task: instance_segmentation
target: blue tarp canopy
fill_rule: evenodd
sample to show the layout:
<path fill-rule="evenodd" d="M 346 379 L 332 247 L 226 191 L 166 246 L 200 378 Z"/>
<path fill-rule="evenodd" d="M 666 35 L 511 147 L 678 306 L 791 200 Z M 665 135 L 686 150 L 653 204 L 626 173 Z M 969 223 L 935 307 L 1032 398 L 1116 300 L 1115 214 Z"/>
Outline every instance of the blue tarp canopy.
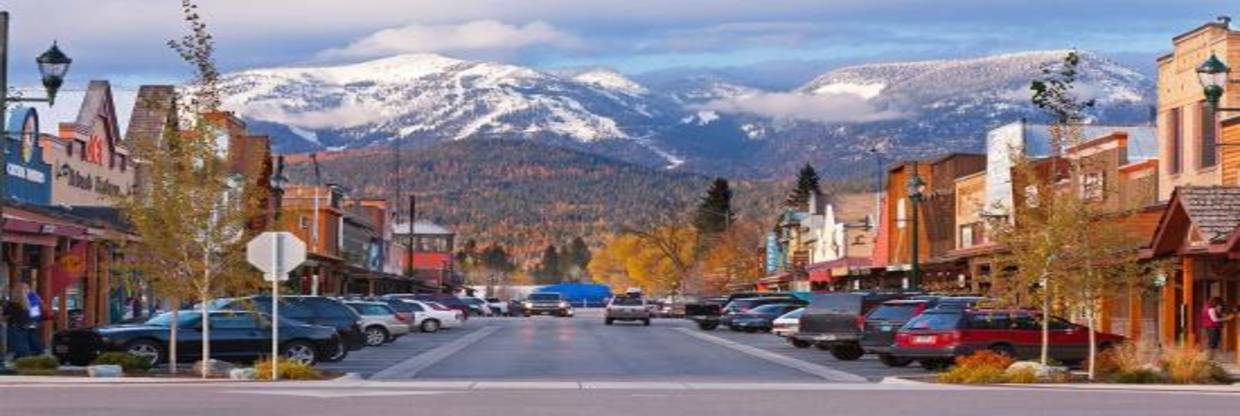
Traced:
<path fill-rule="evenodd" d="M 536 293 L 559 293 L 575 306 L 580 306 L 584 305 L 593 306 L 605 306 L 608 299 L 612 297 L 610 286 L 598 284 L 566 283 L 540 287 L 533 292 Z"/>

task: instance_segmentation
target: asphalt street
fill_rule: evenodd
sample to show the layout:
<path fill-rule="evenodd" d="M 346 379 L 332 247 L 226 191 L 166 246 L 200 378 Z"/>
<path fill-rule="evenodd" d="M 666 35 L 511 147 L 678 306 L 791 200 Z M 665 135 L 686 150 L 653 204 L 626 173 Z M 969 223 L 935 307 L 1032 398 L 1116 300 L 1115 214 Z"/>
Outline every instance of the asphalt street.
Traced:
<path fill-rule="evenodd" d="M 573 318 L 472 318 L 464 327 L 432 334 L 414 333 L 386 346 L 355 351 L 344 362 L 322 365 L 332 371 L 356 373 L 354 377 L 322 382 L 196 382 L 133 384 L 101 383 L 78 379 L 55 380 L 53 384 L 24 383 L 0 376 L 0 415 L 182 415 L 193 416 L 295 414 L 300 416 L 408 412 L 462 415 L 694 415 L 888 415 L 935 414 L 968 415 L 1198 415 L 1234 414 L 1240 406 L 1240 389 L 1202 392 L 1132 390 L 1084 391 L 1065 388 L 974 387 L 876 382 L 892 374 L 924 374 L 919 368 L 888 368 L 871 359 L 840 363 L 823 350 L 794 348 L 773 335 L 699 330 L 685 320 L 655 320 L 650 327 L 632 324 L 604 325 L 598 311 L 586 311 Z"/>

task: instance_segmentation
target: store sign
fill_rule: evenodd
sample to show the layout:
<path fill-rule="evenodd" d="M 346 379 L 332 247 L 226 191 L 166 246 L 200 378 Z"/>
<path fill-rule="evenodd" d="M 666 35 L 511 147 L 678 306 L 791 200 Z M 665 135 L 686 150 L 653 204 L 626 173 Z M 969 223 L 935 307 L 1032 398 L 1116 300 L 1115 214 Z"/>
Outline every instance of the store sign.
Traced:
<path fill-rule="evenodd" d="M 66 182 L 67 185 L 84 190 L 110 196 L 120 196 L 122 193 L 122 188 L 107 178 L 97 175 L 93 176 L 83 173 L 76 169 L 68 163 L 64 163 L 56 170 L 56 179 Z"/>
<path fill-rule="evenodd" d="M 23 166 L 11 163 L 7 163 L 6 170 L 8 175 L 26 180 L 34 183 L 41 184 L 46 183 L 46 178 L 43 173 L 33 169 L 28 169 Z"/>

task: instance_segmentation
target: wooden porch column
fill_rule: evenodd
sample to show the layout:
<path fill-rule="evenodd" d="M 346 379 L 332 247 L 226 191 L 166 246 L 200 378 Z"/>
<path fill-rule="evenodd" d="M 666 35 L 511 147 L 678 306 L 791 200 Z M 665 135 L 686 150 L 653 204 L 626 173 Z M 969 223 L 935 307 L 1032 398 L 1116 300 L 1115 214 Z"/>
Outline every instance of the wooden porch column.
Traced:
<path fill-rule="evenodd" d="M 1184 311 L 1184 346 L 1192 348 L 1196 346 L 1196 323 L 1197 313 L 1194 309 L 1195 264 L 1193 257 L 1185 256 L 1182 259 L 1182 281 L 1183 283 L 1181 304 Z"/>
<path fill-rule="evenodd" d="M 86 242 L 85 268 L 86 274 L 81 295 L 83 300 L 83 324 L 87 327 L 92 327 L 97 325 L 96 314 L 97 310 L 95 293 L 98 285 L 96 262 L 94 254 L 96 249 L 96 242 Z"/>
<path fill-rule="evenodd" d="M 1130 340 L 1139 343 L 1142 337 L 1143 301 L 1141 293 L 1135 285 L 1129 285 L 1127 293 L 1127 304 L 1129 321 L 1127 331 Z"/>
<path fill-rule="evenodd" d="M 368 280 L 368 296 L 375 296 L 376 288 L 376 279 L 372 278 L 371 278 L 369 279 Z"/>
<path fill-rule="evenodd" d="M 1176 344 L 1175 329 L 1177 324 L 1176 317 L 1177 300 L 1175 296 L 1175 281 L 1169 277 L 1162 286 L 1160 304 L 1159 329 L 1160 344 L 1165 348 L 1170 347 Z"/>
<path fill-rule="evenodd" d="M 110 306 L 111 284 L 110 259 L 110 251 L 106 245 L 100 244 L 95 253 L 97 257 L 96 261 L 100 283 L 98 294 L 99 298 L 98 305 L 99 309 L 98 316 L 102 325 L 107 325 L 112 323 Z"/>
<path fill-rule="evenodd" d="M 43 314 L 42 318 L 48 318 L 52 312 L 52 298 L 54 295 L 51 290 L 52 282 L 51 271 L 54 261 L 53 251 L 55 246 L 39 246 L 39 263 L 37 276 L 38 284 L 38 288 L 37 292 L 43 303 L 40 307 Z M 46 346 L 50 349 L 51 338 L 54 331 L 53 325 L 50 324 L 51 321 L 44 321 L 50 323 L 41 325 L 41 332 L 42 345 Z M 66 313 L 62 308 L 61 313 Z"/>

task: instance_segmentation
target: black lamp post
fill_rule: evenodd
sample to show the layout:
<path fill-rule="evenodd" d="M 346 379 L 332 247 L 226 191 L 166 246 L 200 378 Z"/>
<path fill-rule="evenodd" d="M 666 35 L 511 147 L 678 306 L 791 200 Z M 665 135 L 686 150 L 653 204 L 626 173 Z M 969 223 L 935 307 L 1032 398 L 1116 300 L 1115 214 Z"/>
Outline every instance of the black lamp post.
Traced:
<path fill-rule="evenodd" d="M 49 106 L 53 105 L 56 93 L 63 84 L 64 79 L 72 60 L 59 50 L 55 42 L 46 52 L 35 59 L 47 94 L 47 98 L 31 98 L 19 96 L 9 97 L 8 92 L 7 66 L 9 47 L 8 29 L 10 17 L 8 11 L 0 11 L 0 116 L 6 113 L 8 101 L 19 102 L 47 102 Z M 0 174 L 0 260 L 6 257 L 3 253 L 3 208 L 7 198 L 7 174 Z M 8 135 L 21 133 L 4 131 L 0 140 L 0 164 L 7 172 Z M 4 339 L 0 339 L 0 357 L 7 352 L 7 344 Z M 0 276 L 0 279 L 7 279 L 9 276 Z M 0 322 L 0 330 L 5 326 Z"/>
<path fill-rule="evenodd" d="M 279 221 L 281 220 L 282 212 L 282 198 L 285 191 L 285 187 L 287 180 L 283 173 L 285 165 L 283 154 L 276 157 L 276 165 L 269 179 L 269 185 L 270 191 L 269 198 L 272 199 L 270 205 L 272 208 L 272 230 L 280 227 Z"/>
<path fill-rule="evenodd" d="M 914 291 L 919 290 L 920 282 L 919 245 L 919 203 L 923 200 L 926 183 L 919 175 L 917 171 L 917 165 L 914 163 L 912 176 L 908 180 L 907 184 L 908 196 L 910 202 L 911 214 L 911 253 L 908 289 Z"/>

